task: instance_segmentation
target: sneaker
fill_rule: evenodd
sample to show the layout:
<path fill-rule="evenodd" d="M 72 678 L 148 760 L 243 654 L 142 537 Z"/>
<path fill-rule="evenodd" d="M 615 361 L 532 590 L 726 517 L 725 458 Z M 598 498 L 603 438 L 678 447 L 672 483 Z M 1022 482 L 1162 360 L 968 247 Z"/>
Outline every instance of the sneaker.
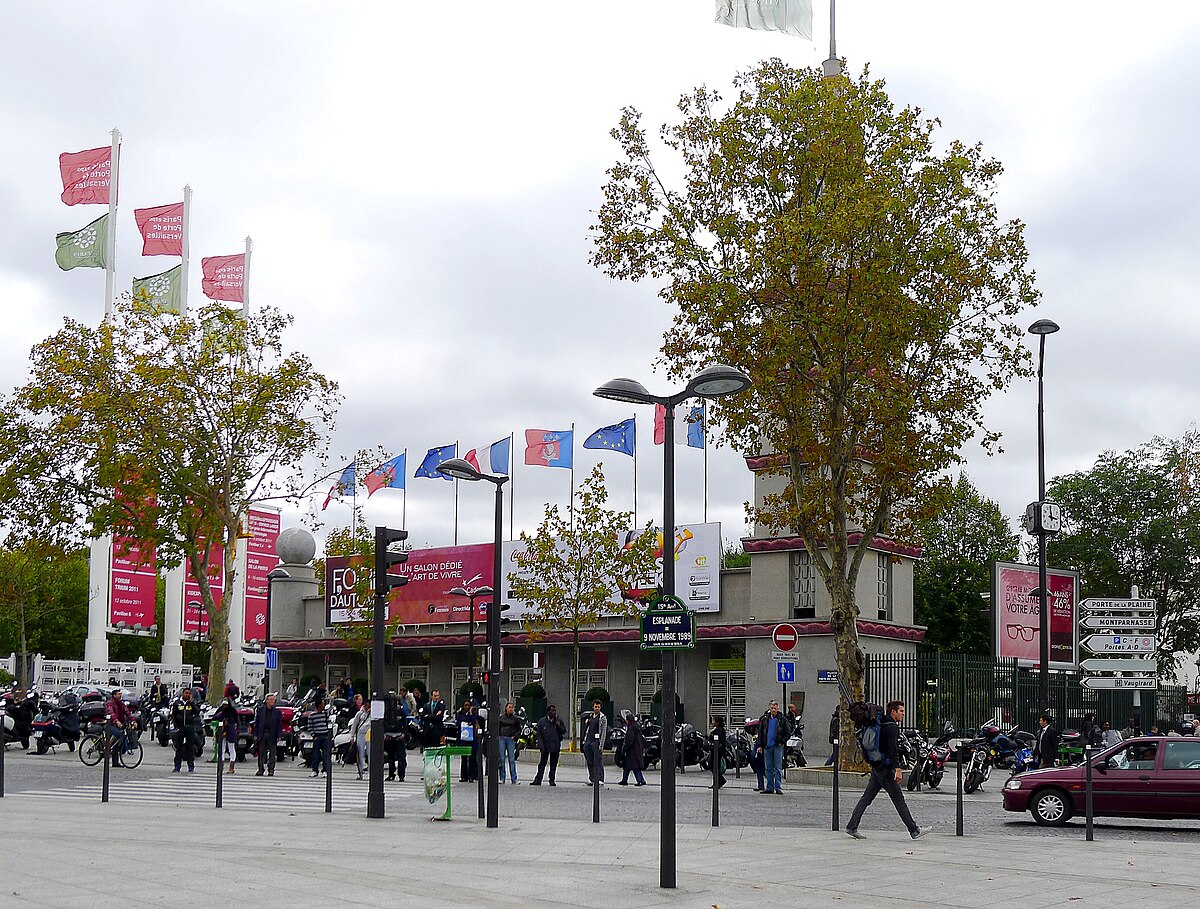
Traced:
<path fill-rule="evenodd" d="M 193 773 L 196 771 L 195 770 L 194 766 L 189 766 L 188 769 L 188 773 Z"/>
<path fill-rule="evenodd" d="M 556 784 L 553 780 L 551 781 L 550 781 L 548 785 L 552 787 L 556 786 Z"/>
<path fill-rule="evenodd" d="M 637 787 L 645 786 L 648 784 L 645 782 L 639 782 L 634 784 Z"/>
<path fill-rule="evenodd" d="M 177 767 L 173 768 L 172 773 L 178 773 L 182 772 L 180 767 Z"/>
<path fill-rule="evenodd" d="M 915 832 L 911 833 L 911 837 L 915 840 L 921 838 L 932 831 L 932 827 L 921 827 Z"/>
<path fill-rule="evenodd" d="M 275 772 L 274 770 L 270 770 L 267 775 L 270 777 L 273 777 Z"/>
<path fill-rule="evenodd" d="M 311 774 L 311 778 L 316 778 L 320 775 L 317 771 L 313 771 Z"/>
<path fill-rule="evenodd" d="M 258 776 L 263 776 L 265 771 L 263 769 L 259 769 L 256 773 L 255 775 Z"/>
<path fill-rule="evenodd" d="M 533 780 L 535 781 L 531 781 L 529 785 L 534 786 L 541 786 L 542 784 L 540 780 Z"/>
<path fill-rule="evenodd" d="M 866 837 L 856 829 L 845 828 L 845 833 L 849 836 L 858 840 L 862 840 Z"/>
<path fill-rule="evenodd" d="M 511 782 L 512 785 L 518 785 L 519 781 L 515 779 L 512 779 Z"/>
<path fill-rule="evenodd" d="M 628 785 L 628 782 L 624 780 L 620 781 L 618 781 L 617 785 L 626 786 Z"/>

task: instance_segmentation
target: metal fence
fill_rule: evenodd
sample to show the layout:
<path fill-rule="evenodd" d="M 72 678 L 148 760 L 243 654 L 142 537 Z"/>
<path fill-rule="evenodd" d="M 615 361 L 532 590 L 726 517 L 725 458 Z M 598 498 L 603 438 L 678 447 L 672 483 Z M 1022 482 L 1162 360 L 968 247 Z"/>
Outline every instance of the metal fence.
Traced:
<path fill-rule="evenodd" d="M 948 723 L 958 730 L 974 729 L 993 717 L 1003 726 L 1017 725 L 1030 730 L 1036 728 L 1039 682 L 1037 670 L 1016 666 L 1016 661 L 974 654 L 946 653 L 923 649 L 915 653 L 867 655 L 867 697 L 876 704 L 898 699 L 907 703 L 907 720 L 928 734 L 936 734 Z M 1095 712 L 1100 720 L 1109 720 L 1115 728 L 1122 728 L 1130 718 L 1137 718 L 1143 730 L 1155 722 L 1177 724 L 1187 709 L 1187 693 L 1184 687 L 1160 685 L 1157 691 L 1092 691 L 1079 684 L 1080 673 L 1072 671 L 1050 672 L 1050 709 L 1060 729 L 1076 729 L 1085 713 Z"/>

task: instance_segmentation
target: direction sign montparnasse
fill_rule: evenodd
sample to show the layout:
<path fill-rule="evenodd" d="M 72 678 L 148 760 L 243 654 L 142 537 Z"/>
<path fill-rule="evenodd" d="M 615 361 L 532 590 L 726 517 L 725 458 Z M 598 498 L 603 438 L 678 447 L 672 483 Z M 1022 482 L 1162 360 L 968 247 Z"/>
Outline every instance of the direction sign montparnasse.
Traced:
<path fill-rule="evenodd" d="M 1158 687 L 1156 677 L 1125 677 L 1103 676 L 1089 676 L 1081 679 L 1080 683 L 1083 687 L 1094 690 L 1154 690 Z"/>
<path fill-rule="evenodd" d="M 1086 598 L 1080 604 L 1080 608 L 1084 611 L 1114 611 L 1118 610 L 1133 611 L 1154 611 L 1156 607 L 1156 599 L 1143 599 L 1093 598 Z"/>
<path fill-rule="evenodd" d="M 1156 629 L 1157 617 L 1153 614 L 1131 615 L 1118 615 L 1092 614 L 1083 618 L 1080 623 L 1081 627 L 1089 629 L 1108 629 L 1113 630 L 1132 629 L 1142 629 L 1152 631 Z"/>
<path fill-rule="evenodd" d="M 1153 673 L 1157 672 L 1158 664 L 1157 659 L 1119 658 L 1108 659 L 1094 658 L 1089 658 L 1081 661 L 1080 668 L 1088 672 L 1144 672 Z"/>
<path fill-rule="evenodd" d="M 1080 643 L 1084 648 L 1093 653 L 1099 654 L 1120 653 L 1153 653 L 1156 648 L 1156 640 L 1153 635 L 1143 634 L 1124 635 L 1114 634 L 1110 635 L 1092 634 L 1082 639 Z"/>

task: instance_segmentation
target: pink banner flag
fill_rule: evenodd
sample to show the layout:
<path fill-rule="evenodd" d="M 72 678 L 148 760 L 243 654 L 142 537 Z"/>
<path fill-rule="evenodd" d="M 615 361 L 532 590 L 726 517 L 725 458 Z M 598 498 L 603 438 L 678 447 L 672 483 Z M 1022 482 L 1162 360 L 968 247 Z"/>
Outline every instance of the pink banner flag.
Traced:
<path fill-rule="evenodd" d="M 182 202 L 161 206 L 134 210 L 134 217 L 143 239 L 143 256 L 167 255 L 182 256 L 182 247 L 184 220 L 184 206 Z"/>
<path fill-rule="evenodd" d="M 111 146 L 72 153 L 62 153 L 59 157 L 60 170 L 63 184 L 62 200 L 66 205 L 87 204 L 108 204 L 110 200 L 111 172 Z"/>
<path fill-rule="evenodd" d="M 275 551 L 281 525 L 281 517 L 278 511 L 263 509 L 251 509 L 248 516 L 249 536 L 247 543 L 246 591 L 245 596 L 244 641 L 264 642 L 266 635 L 269 584 L 267 576 L 281 561 Z"/>
<path fill-rule="evenodd" d="M 244 254 L 226 256 L 206 257 L 202 259 L 202 292 L 211 299 L 220 301 L 237 302 L 244 302 L 244 286 L 245 258 Z"/>

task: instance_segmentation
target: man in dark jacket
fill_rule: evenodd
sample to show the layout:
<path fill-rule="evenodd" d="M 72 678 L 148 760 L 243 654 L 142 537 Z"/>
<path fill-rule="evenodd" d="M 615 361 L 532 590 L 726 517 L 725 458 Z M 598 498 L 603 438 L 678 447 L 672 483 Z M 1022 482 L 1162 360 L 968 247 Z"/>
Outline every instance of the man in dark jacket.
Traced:
<path fill-rule="evenodd" d="M 169 698 L 167 685 L 161 681 L 161 677 L 157 675 L 154 678 L 154 684 L 150 687 L 149 698 L 150 705 L 155 708 L 160 708 L 164 706 L 168 703 Z"/>
<path fill-rule="evenodd" d="M 555 786 L 555 775 L 562 743 L 567 733 L 564 721 L 557 716 L 556 706 L 550 705 L 547 714 L 537 725 L 536 730 L 540 752 L 540 761 L 535 777 L 530 785 L 540 785 L 549 760 L 549 786 Z"/>
<path fill-rule="evenodd" d="M 445 735 L 444 728 L 447 710 L 445 701 L 441 699 L 439 689 L 433 689 L 429 699 L 422 708 L 422 725 L 424 736 L 424 747 L 435 747 L 441 744 L 441 739 Z"/>
<path fill-rule="evenodd" d="M 870 777 L 865 791 L 855 808 L 845 828 L 846 833 L 857 840 L 865 837 L 857 830 L 863 814 L 881 789 L 886 790 L 901 819 L 914 840 L 930 832 L 930 827 L 918 827 L 907 806 L 900 785 L 902 777 L 898 754 L 899 730 L 905 714 L 905 704 L 900 701 L 892 701 L 887 705 L 886 713 L 881 722 L 879 741 L 879 750 L 882 756 L 880 762 L 871 766 Z"/>
<path fill-rule="evenodd" d="M 1044 713 L 1038 717 L 1039 728 L 1033 753 L 1034 759 L 1038 768 L 1054 767 L 1058 754 L 1061 736 L 1051 723 L 1051 719 L 1048 714 Z"/>
<path fill-rule="evenodd" d="M 791 724 L 786 714 L 780 713 L 777 701 L 772 700 L 766 713 L 760 718 L 758 730 L 758 743 L 764 754 L 765 770 L 765 794 L 782 794 L 781 786 L 783 753 L 788 739 L 792 731 Z"/>
<path fill-rule="evenodd" d="M 832 752 L 824 766 L 831 766 L 835 764 L 838 758 L 839 752 L 840 722 L 840 704 L 833 712 L 830 720 L 828 741 L 832 748 Z"/>
<path fill-rule="evenodd" d="M 256 710 L 253 723 L 258 752 L 258 763 L 257 776 L 262 776 L 264 772 L 264 764 L 269 777 L 274 775 L 277 745 L 282 731 L 282 713 L 276 705 L 276 695 L 268 694 L 264 703 L 259 705 Z"/>
<path fill-rule="evenodd" d="M 193 697 L 191 688 L 184 688 L 179 698 L 172 707 L 172 715 L 173 737 L 175 749 L 173 772 L 180 773 L 182 761 L 186 761 L 189 773 L 194 772 L 194 760 L 200 746 L 200 718 L 199 705 Z"/>

